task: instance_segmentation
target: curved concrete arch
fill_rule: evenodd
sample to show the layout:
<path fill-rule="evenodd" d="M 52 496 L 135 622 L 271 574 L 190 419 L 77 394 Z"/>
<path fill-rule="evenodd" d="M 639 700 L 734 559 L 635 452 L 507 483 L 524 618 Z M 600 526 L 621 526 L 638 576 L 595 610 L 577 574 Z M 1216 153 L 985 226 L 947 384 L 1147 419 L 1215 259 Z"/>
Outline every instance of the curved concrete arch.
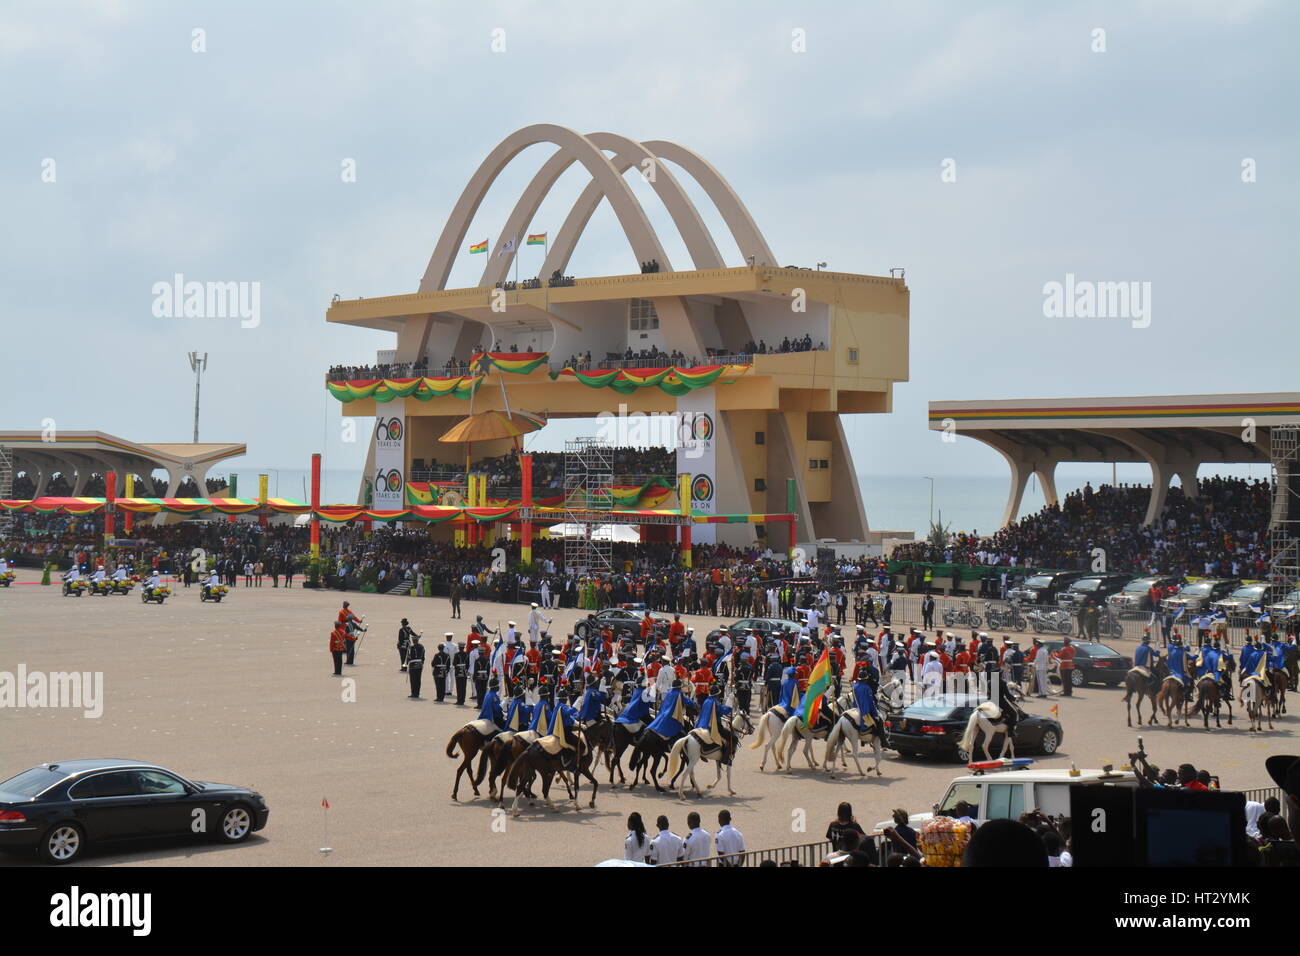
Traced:
<path fill-rule="evenodd" d="M 650 184 L 666 208 L 685 244 L 696 269 L 724 268 L 725 262 L 699 212 L 676 178 L 651 150 L 644 145 L 617 134 L 595 133 L 587 136 L 596 146 L 616 153 L 611 162 L 621 176 L 630 168 L 650 160 L 653 164 L 653 179 Z M 593 180 L 576 200 L 550 248 L 542 268 L 542 276 L 565 269 L 588 223 L 604 196 L 599 184 Z M 660 261 L 665 270 L 671 269 L 667 261 Z"/>
<path fill-rule="evenodd" d="M 657 156 L 679 166 L 693 178 L 715 204 L 745 258 L 753 257 L 755 265 L 777 266 L 775 258 L 745 205 L 728 182 L 713 165 L 696 153 L 675 143 L 664 141 L 647 141 L 643 145 Z"/>
<path fill-rule="evenodd" d="M 485 158 L 466 185 L 443 230 L 421 281 L 419 292 L 444 289 L 453 263 L 474 215 L 490 187 L 504 168 L 517 154 L 529 146 L 548 142 L 584 165 L 609 199 L 636 256 L 642 260 L 654 258 L 666 263 L 667 257 L 642 208 L 625 180 L 616 171 L 606 155 L 585 137 L 570 129 L 552 124 L 537 124 L 519 129 L 507 137 Z"/>

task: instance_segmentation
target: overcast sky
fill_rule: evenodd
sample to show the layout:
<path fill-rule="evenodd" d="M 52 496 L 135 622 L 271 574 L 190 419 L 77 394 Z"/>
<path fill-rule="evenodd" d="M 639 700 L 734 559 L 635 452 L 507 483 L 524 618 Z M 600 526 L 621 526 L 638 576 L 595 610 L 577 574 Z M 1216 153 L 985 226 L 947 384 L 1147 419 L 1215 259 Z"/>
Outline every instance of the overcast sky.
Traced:
<path fill-rule="evenodd" d="M 943 3 L 592 3 L 8 3 L 0 11 L 0 195 L 6 361 L 2 427 L 95 428 L 140 441 L 189 441 L 194 383 L 184 353 L 209 351 L 201 438 L 248 443 L 248 464 L 300 469 L 321 448 L 331 468 L 361 467 L 365 446 L 340 442 L 339 407 L 321 385 L 330 363 L 369 361 L 393 336 L 325 325 L 328 300 L 415 291 L 446 216 L 475 166 L 507 133 L 536 121 L 683 143 L 712 161 L 745 201 L 780 262 L 880 275 L 902 265 L 911 291 L 911 380 L 897 387 L 894 413 L 849 421 L 860 471 L 899 474 L 1005 474 L 1000 456 L 973 440 L 947 445 L 925 429 L 928 400 L 1273 391 L 1300 388 L 1297 366 L 1297 32 L 1300 6 L 1289 2 Z M 1070 274 L 1086 280 L 1150 282 L 1152 321 L 1044 317 L 1043 285 Z M 260 325 L 242 329 L 239 319 L 155 317 L 153 285 L 178 273 L 197 281 L 260 283 Z M 599 209 L 569 268 L 577 276 L 635 272 L 637 263 L 606 205 Z M 493 240 L 521 188 L 552 150 L 542 145 L 522 152 L 491 192 L 469 235 Z M 571 169 L 529 228 L 554 234 L 586 175 Z M 690 263 L 653 193 L 629 174 L 674 262 Z M 710 203 L 692 192 L 729 262 L 742 263 Z M 475 285 L 483 258 L 462 256 L 449 285 Z M 354 160 L 355 183 L 340 174 Z"/>

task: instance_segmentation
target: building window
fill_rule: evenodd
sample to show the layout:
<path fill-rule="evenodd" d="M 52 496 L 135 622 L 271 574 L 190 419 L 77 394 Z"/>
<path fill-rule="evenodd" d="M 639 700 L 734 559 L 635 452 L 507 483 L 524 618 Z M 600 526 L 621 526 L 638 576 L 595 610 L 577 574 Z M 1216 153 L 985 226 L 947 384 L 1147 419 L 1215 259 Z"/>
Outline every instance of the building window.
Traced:
<path fill-rule="evenodd" d="M 819 468 L 823 470 L 828 469 L 828 460 L 823 459 L 819 461 Z"/>
<path fill-rule="evenodd" d="M 812 458 L 809 462 L 809 470 L 817 470 L 819 467 L 818 460 Z"/>
<path fill-rule="evenodd" d="M 853 364 L 855 365 L 859 363 L 859 350 L 856 348 L 847 348 L 847 360 L 849 364 Z"/>
<path fill-rule="evenodd" d="M 766 482 L 764 478 L 756 478 L 754 482 L 754 488 L 755 492 L 763 492 L 767 490 Z"/>
<path fill-rule="evenodd" d="M 765 444 L 765 432 L 761 431 L 756 431 L 755 436 L 754 443 L 760 446 Z"/>
<path fill-rule="evenodd" d="M 659 320 L 653 301 L 645 299 L 631 299 L 629 303 L 629 330 L 634 331 L 644 331 L 659 329 Z"/>

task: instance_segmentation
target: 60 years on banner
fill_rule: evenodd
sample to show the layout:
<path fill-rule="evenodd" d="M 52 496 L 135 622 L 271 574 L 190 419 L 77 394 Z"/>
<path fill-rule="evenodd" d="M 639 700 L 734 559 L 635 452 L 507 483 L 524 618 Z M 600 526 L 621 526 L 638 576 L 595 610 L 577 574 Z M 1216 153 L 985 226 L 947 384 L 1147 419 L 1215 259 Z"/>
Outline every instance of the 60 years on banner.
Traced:
<path fill-rule="evenodd" d="M 677 397 L 678 428 L 677 473 L 688 473 L 692 476 L 690 488 L 692 511 L 701 514 L 717 514 L 716 453 L 717 413 L 715 387 L 707 387 Z M 696 525 L 693 530 L 693 541 L 703 544 L 716 544 L 716 527 L 712 525 Z"/>
<path fill-rule="evenodd" d="M 406 436 L 405 399 L 395 399 L 381 406 L 375 422 L 373 437 L 374 453 L 373 458 L 375 471 L 372 477 L 373 493 L 373 507 L 378 510 L 405 508 L 405 440 Z"/>

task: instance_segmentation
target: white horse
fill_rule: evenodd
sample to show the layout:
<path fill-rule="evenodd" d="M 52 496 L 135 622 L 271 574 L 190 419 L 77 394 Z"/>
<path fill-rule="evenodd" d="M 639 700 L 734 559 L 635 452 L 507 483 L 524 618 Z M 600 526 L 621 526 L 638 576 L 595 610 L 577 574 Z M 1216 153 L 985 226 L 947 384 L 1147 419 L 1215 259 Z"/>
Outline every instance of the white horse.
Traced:
<path fill-rule="evenodd" d="M 731 772 L 733 760 L 741 738 L 752 728 L 744 714 L 735 714 L 730 721 L 731 739 L 720 746 L 709 738 L 707 728 L 695 728 L 673 744 L 670 754 L 667 773 L 670 781 L 679 780 L 677 788 L 680 799 L 686 801 L 685 791 L 688 779 L 698 795 L 704 795 L 695 777 L 695 769 L 701 760 L 713 760 L 717 765 L 717 775 L 714 782 L 706 788 L 711 792 L 720 782 L 725 768 L 729 795 L 735 796 L 736 792 L 732 786 Z"/>
<path fill-rule="evenodd" d="M 866 775 L 859 760 L 859 747 L 864 737 L 869 740 L 873 750 L 877 776 L 883 776 L 880 766 L 883 757 L 881 719 L 877 719 L 864 734 L 859 732 L 858 728 L 860 713 L 856 707 L 843 712 L 827 737 L 827 743 L 823 764 L 829 776 L 834 777 L 834 757 L 839 747 L 849 750 L 860 775 Z"/>
<path fill-rule="evenodd" d="M 1249 677 L 1242 683 L 1241 700 L 1247 713 L 1249 724 L 1248 730 L 1252 732 L 1258 731 L 1262 733 L 1264 720 L 1268 719 L 1270 730 L 1274 729 L 1270 709 L 1265 705 L 1264 696 L 1264 684 L 1257 678 Z"/>
<path fill-rule="evenodd" d="M 759 770 L 764 771 L 769 752 L 774 755 L 776 769 L 780 770 L 782 766 L 781 754 L 776 744 L 786 723 L 792 714 L 780 705 L 774 705 L 759 718 L 755 741 L 749 745 L 750 749 L 764 748 Z"/>
<path fill-rule="evenodd" d="M 1003 734 L 1003 745 L 998 757 L 1002 758 L 1010 751 L 1011 758 L 1015 756 L 1012 738 L 998 704 L 992 701 L 985 701 L 977 706 L 972 713 L 959 744 L 959 749 L 967 754 L 971 760 L 975 757 L 974 747 L 978 734 L 983 735 L 981 740 L 986 760 L 992 760 L 988 744 L 998 732 Z"/>
<path fill-rule="evenodd" d="M 793 773 L 793 754 L 801 739 L 804 747 L 804 753 L 810 769 L 817 769 L 817 764 L 812 751 L 812 741 L 816 739 L 825 739 L 838 721 L 837 715 L 829 724 L 823 724 L 819 718 L 817 728 L 806 728 L 801 714 L 795 714 L 786 721 L 776 744 L 779 769 L 781 752 L 787 751 L 786 766 L 788 772 Z M 838 715 L 851 705 L 853 700 L 851 693 L 841 696 L 834 704 L 834 714 Z M 840 758 L 842 766 L 847 770 L 847 759 L 841 751 Z M 829 705 L 829 701 L 824 701 L 824 706 Z"/>

